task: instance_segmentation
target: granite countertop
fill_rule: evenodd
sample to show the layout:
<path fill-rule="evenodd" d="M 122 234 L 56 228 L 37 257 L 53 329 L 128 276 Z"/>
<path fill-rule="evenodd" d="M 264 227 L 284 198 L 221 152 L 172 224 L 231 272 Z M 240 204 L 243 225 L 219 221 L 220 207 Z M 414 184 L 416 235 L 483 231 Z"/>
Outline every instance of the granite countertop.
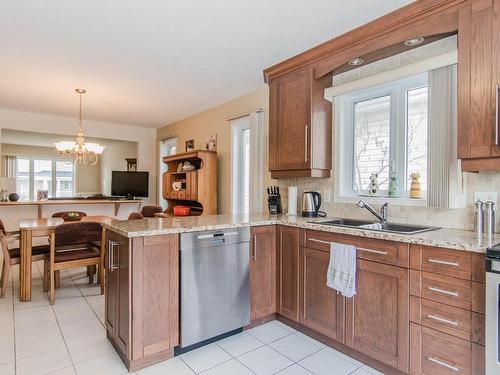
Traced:
<path fill-rule="evenodd" d="M 315 219 L 298 217 L 291 217 L 284 215 L 253 214 L 249 216 L 237 215 L 210 215 L 181 217 L 153 218 L 140 220 L 112 221 L 101 225 L 119 234 L 129 237 L 138 237 L 222 229 L 277 224 L 315 230 L 402 242 L 409 243 L 485 253 L 488 246 L 494 243 L 500 242 L 500 233 L 490 238 L 479 236 L 475 232 L 455 229 L 442 229 L 409 235 L 383 232 L 363 229 L 329 226 L 308 222 Z"/>

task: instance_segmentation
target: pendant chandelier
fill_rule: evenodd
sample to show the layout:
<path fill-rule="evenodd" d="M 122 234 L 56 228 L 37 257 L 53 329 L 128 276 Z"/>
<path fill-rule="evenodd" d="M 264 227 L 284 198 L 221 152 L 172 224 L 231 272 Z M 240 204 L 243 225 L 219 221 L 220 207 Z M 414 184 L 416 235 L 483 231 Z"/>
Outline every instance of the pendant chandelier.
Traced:
<path fill-rule="evenodd" d="M 68 141 L 61 141 L 54 144 L 61 157 L 69 157 L 73 159 L 73 163 L 78 163 L 90 166 L 97 164 L 99 157 L 102 153 L 105 147 L 95 143 L 85 143 L 82 128 L 82 95 L 86 93 L 86 90 L 78 88 L 74 90 L 79 94 L 79 99 L 80 103 L 79 108 L 79 129 L 76 138 L 76 142 Z"/>

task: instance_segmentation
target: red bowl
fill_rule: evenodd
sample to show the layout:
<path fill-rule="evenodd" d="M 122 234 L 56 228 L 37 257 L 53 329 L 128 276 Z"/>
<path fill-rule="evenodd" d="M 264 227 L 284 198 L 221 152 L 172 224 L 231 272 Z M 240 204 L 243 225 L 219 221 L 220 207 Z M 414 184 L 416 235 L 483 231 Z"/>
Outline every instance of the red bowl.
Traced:
<path fill-rule="evenodd" d="M 181 205 L 173 207 L 173 211 L 175 216 L 189 216 L 190 214 L 190 207 L 186 206 L 182 206 Z"/>

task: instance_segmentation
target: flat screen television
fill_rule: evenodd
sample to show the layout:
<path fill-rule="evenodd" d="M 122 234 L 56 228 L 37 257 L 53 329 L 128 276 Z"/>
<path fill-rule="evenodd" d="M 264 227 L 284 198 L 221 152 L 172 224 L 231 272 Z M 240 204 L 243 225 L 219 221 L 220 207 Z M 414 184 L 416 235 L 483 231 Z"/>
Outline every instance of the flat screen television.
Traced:
<path fill-rule="evenodd" d="M 148 197 L 149 177 L 149 172 L 140 172 L 118 171 L 112 171 L 111 196 L 130 197 Z"/>

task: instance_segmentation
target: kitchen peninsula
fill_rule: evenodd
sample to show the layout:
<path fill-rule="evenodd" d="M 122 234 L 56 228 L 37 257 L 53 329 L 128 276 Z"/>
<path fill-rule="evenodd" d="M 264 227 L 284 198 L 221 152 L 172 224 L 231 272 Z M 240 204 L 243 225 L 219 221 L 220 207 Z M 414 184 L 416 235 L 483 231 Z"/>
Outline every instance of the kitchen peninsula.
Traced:
<path fill-rule="evenodd" d="M 259 215 L 244 216 L 209 215 L 197 217 L 177 217 L 104 223 L 108 240 L 106 310 L 107 335 L 131 372 L 172 357 L 179 340 L 179 234 L 188 232 L 213 231 L 250 226 L 250 291 L 252 326 L 277 318 L 294 327 L 353 357 L 358 357 L 386 374 L 396 370 L 418 374 L 422 368 L 435 365 L 427 358 L 438 358 L 459 368 L 463 373 L 472 374 L 484 361 L 484 253 L 490 242 L 500 242 L 498 235 L 486 240 L 472 232 L 444 229 L 408 235 L 323 225 L 298 217 Z M 331 241 L 357 246 L 357 296 L 349 299 L 338 295 L 325 285 Z M 429 344 L 435 339 L 447 344 L 439 348 Z M 428 317 L 440 316 L 440 321 Z M 447 321 L 457 322 L 450 326 Z"/>

